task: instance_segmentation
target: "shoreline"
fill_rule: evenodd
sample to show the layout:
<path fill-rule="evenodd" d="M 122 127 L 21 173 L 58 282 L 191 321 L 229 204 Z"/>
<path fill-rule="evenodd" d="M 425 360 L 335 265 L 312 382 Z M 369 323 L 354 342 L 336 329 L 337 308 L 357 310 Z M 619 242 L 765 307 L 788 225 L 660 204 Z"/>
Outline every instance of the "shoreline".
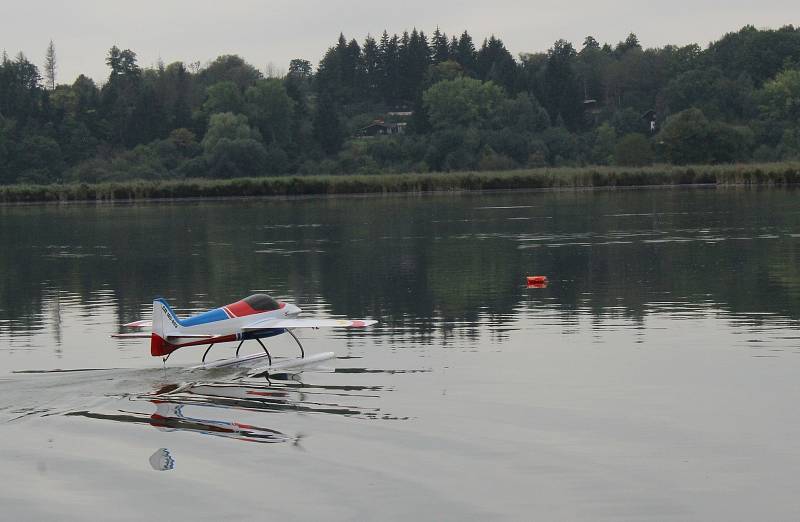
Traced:
<path fill-rule="evenodd" d="M 281 198 L 402 194 L 457 193 L 478 191 L 537 190 L 584 190 L 599 189 L 704 186 L 787 186 L 800 185 L 800 162 L 781 162 L 777 163 L 751 164 L 627 167 L 572 167 L 544 168 L 504 171 L 415 173 L 401 174 L 296 176 L 221 179 L 135 180 L 91 184 L 75 183 L 44 185 L 0 185 L 0 205 L 33 203 L 130 202 L 276 197 Z"/>

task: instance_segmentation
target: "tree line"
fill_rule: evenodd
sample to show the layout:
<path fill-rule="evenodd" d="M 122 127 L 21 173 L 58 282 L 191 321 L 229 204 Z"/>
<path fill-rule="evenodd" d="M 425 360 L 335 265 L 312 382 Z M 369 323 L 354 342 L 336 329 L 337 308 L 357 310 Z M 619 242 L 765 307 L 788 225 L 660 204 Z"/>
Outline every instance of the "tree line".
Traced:
<path fill-rule="evenodd" d="M 83 74 L 71 84 L 57 84 L 56 46 L 49 42 L 42 71 L 24 55 L 0 58 L 0 183 L 90 182 L 127 179 L 224 178 L 271 175 L 496 170 L 541 166 L 628 165 L 777 161 L 800 158 L 800 28 L 758 29 L 748 25 L 702 48 L 696 44 L 644 49 L 634 33 L 613 46 L 588 36 L 579 47 L 561 39 L 545 52 L 512 55 L 499 37 L 491 36 L 477 46 L 467 31 L 452 37 L 437 29 L 430 36 L 418 30 L 357 41 L 340 36 L 315 67 L 306 59 L 291 59 L 286 75 L 268 77 L 237 55 L 224 55 L 203 66 L 178 62 L 142 68 L 134 51 L 113 46 L 107 54 L 108 77 L 99 85 Z M 364 130 L 375 121 L 394 125 L 397 134 L 366 137 Z"/>

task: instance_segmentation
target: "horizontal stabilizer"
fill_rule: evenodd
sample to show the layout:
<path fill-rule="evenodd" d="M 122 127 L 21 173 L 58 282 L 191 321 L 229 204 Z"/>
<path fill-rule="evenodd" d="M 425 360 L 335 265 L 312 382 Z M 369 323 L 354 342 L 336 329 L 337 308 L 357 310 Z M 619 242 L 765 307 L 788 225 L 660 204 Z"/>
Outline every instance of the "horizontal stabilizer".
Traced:
<path fill-rule="evenodd" d="M 194 339 L 211 339 L 217 337 L 224 337 L 210 334 L 188 334 L 176 332 L 172 332 L 166 335 L 166 339 L 175 339 L 179 338 Z M 150 338 L 152 334 L 144 332 L 137 332 L 139 333 L 134 333 L 112 334 L 111 337 L 116 338 L 128 339 L 141 338 Z"/>
<path fill-rule="evenodd" d="M 216 337 L 223 337 L 211 334 L 193 334 L 177 332 L 170 332 L 165 335 L 167 339 L 185 338 L 198 339 L 210 339 Z"/>
<path fill-rule="evenodd" d="M 249 324 L 243 327 L 241 331 L 254 331 L 268 329 L 283 329 L 306 328 L 335 327 L 354 328 L 362 328 L 376 324 L 377 320 L 353 320 L 331 319 L 297 319 L 268 319 Z"/>
<path fill-rule="evenodd" d="M 152 327 L 152 321 L 150 320 L 138 320 L 140 321 L 136 321 L 122 325 L 125 327 L 132 328 L 148 328 Z"/>

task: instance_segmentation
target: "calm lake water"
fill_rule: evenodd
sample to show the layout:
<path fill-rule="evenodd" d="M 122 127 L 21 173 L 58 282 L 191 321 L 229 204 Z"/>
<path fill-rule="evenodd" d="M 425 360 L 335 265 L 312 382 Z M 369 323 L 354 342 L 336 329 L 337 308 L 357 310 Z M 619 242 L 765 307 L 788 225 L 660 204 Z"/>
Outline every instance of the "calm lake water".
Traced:
<path fill-rule="evenodd" d="M 600 192 L 471 194 L 418 197 L 257 200 L 139 204 L 0 207 L 0 520 L 219 520 L 800 520 L 800 208 L 796 191 L 695 189 Z M 153 296 L 164 296 L 184 316 L 236 300 L 259 291 L 301 306 L 308 316 L 374 318 L 381 324 L 363 331 L 320 330 L 300 333 L 308 354 L 336 351 L 337 359 L 286 380 L 245 379 L 237 370 L 185 371 L 202 356 L 203 347 L 181 349 L 165 364 L 150 356 L 147 342 L 110 339 L 123 323 L 148 316 Z M 291 338 L 267 339 L 274 356 L 295 357 Z M 526 289 L 525 275 L 547 275 L 548 288 Z M 214 347 L 210 358 L 231 357 L 236 345 Z"/>

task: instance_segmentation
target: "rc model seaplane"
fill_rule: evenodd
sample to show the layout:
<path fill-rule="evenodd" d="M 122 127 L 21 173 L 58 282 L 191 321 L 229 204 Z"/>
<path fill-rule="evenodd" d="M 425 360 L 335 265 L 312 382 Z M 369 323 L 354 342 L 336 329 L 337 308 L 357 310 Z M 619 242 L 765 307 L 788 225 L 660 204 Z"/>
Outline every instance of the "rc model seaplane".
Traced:
<path fill-rule="evenodd" d="M 143 320 L 127 323 L 124 327 L 140 330 L 151 328 L 151 333 L 142 332 L 114 334 L 114 338 L 150 338 L 151 356 L 163 357 L 164 363 L 174 351 L 187 346 L 208 346 L 202 358 L 203 364 L 193 368 L 214 368 L 239 364 L 267 356 L 270 366 L 254 370 L 250 375 L 286 368 L 307 365 L 332 358 L 332 352 L 306 357 L 302 344 L 293 331 L 293 329 L 331 327 L 362 328 L 377 324 L 375 320 L 353 320 L 298 318 L 302 310 L 295 305 L 278 301 L 266 294 L 254 294 L 237 302 L 207 311 L 188 318 L 179 319 L 165 299 L 159 297 L 153 301 L 152 320 Z M 300 346 L 301 359 L 296 362 L 284 362 L 273 365 L 271 355 L 261 339 L 276 336 L 287 332 Z M 206 357 L 214 344 L 238 342 L 235 358 L 205 363 Z M 266 353 L 239 357 L 239 352 L 243 343 L 254 339 Z"/>

